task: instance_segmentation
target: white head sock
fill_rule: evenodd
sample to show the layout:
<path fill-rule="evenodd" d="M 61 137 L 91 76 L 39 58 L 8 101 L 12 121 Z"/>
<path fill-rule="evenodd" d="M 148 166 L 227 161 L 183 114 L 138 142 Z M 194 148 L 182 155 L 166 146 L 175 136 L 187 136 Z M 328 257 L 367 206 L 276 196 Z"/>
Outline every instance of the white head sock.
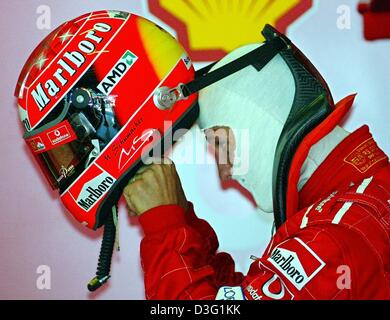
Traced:
<path fill-rule="evenodd" d="M 199 96 L 200 113 L 199 120 L 200 129 L 205 129 L 217 126 L 226 126 L 233 129 L 236 141 L 236 147 L 232 173 L 232 178 L 236 180 L 244 187 L 252 193 L 259 208 L 266 212 L 273 212 L 272 189 L 272 174 L 275 151 L 278 140 L 293 103 L 296 89 L 294 78 L 288 66 L 281 56 L 277 55 L 259 72 L 253 66 L 249 66 L 227 77 L 200 91 Z M 210 71 L 214 70 L 261 46 L 263 44 L 251 44 L 237 49 L 218 62 Z M 308 157 L 301 172 L 305 176 L 300 185 L 300 189 L 318 166 L 317 162 Z M 336 134 L 336 139 L 327 142 L 327 148 L 321 152 L 321 157 L 328 154 L 345 136 Z M 249 142 L 245 137 L 245 133 L 249 133 Z"/>

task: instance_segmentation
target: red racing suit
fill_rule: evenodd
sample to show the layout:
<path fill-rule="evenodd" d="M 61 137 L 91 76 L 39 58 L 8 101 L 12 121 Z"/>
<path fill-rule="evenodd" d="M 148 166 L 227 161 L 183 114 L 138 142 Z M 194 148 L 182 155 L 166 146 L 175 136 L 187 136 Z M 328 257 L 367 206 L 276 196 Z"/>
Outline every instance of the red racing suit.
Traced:
<path fill-rule="evenodd" d="M 234 270 L 234 261 L 228 253 L 217 253 L 218 245 L 217 236 L 209 224 L 195 215 L 192 204 L 187 212 L 177 205 L 160 206 L 150 210 L 139 217 L 145 236 L 141 243 L 141 261 L 144 272 L 146 299 L 153 299 L 253 299 L 390 299 L 390 239 L 389 235 L 390 215 L 390 168 L 388 158 L 375 142 L 366 125 L 351 134 L 335 148 L 315 172 L 299 193 L 295 188 L 302 164 L 311 146 L 333 129 L 352 105 L 353 97 L 348 97 L 337 105 L 332 114 L 302 142 L 293 161 L 293 168 L 289 176 L 289 182 L 287 220 L 277 231 L 261 258 L 253 262 L 246 276 Z"/>

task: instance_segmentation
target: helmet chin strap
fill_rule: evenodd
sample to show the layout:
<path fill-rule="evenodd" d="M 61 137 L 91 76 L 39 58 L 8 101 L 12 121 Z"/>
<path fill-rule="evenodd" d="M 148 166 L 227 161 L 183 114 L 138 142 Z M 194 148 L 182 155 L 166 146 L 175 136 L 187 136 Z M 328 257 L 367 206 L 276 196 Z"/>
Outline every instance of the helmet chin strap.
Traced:
<path fill-rule="evenodd" d="M 89 166 L 96 158 L 100 153 L 101 152 L 100 147 L 99 140 L 97 139 L 92 139 L 91 142 L 94 148 L 89 154 L 84 166 L 85 168 L 89 167 Z"/>

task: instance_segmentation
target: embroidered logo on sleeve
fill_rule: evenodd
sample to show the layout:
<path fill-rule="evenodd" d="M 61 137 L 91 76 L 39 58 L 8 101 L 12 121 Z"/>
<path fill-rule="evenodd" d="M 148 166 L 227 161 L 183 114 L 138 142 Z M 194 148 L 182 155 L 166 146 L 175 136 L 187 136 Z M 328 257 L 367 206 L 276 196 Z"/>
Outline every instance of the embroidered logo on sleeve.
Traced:
<path fill-rule="evenodd" d="M 359 172 L 364 173 L 370 169 L 374 165 L 378 162 L 386 158 L 386 156 L 379 148 L 373 139 L 374 138 L 370 138 L 362 143 L 353 150 L 343 161 L 350 164 L 356 168 Z"/>
<path fill-rule="evenodd" d="M 262 275 L 254 279 L 249 284 L 245 289 L 245 295 L 248 300 L 294 300 L 294 295 L 285 284 L 282 279 L 269 268 L 260 262 L 259 261 L 260 270 L 270 270 L 271 275 L 266 276 Z"/>
<path fill-rule="evenodd" d="M 280 273 L 287 280 L 296 288 L 300 290 L 311 280 L 312 280 L 325 265 L 325 262 L 307 245 L 299 238 L 294 238 L 283 242 L 273 249 L 271 256 L 267 259 Z"/>

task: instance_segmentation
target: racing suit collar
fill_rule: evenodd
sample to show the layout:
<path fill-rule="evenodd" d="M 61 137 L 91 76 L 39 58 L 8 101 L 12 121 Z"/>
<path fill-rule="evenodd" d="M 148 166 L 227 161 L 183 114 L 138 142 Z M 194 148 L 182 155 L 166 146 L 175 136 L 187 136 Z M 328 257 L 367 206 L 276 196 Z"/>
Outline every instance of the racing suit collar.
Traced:
<path fill-rule="evenodd" d="M 299 207 L 302 208 L 306 207 L 315 201 L 327 196 L 332 192 L 341 189 L 348 188 L 351 183 L 356 184 L 363 179 L 373 175 L 378 169 L 388 164 L 388 158 L 384 152 L 378 147 L 371 134 L 366 124 L 358 129 L 346 138 L 332 151 L 328 157 L 313 174 L 301 191 L 299 195 Z"/>
<path fill-rule="evenodd" d="M 334 179 L 340 172 L 330 168 L 333 162 L 335 167 L 343 165 L 344 157 L 347 157 L 359 144 L 365 140 L 372 141 L 371 145 L 375 150 L 375 158 L 377 161 L 368 169 L 362 173 L 351 165 L 341 174 L 345 175 L 345 183 L 349 184 L 352 180 L 359 180 L 369 174 L 384 163 L 387 163 L 387 158 L 383 151 L 378 148 L 372 138 L 367 126 L 364 126 L 347 137 L 328 157 L 321 165 L 307 182 L 301 192 L 298 191 L 298 183 L 302 166 L 309 153 L 310 148 L 328 134 L 340 123 L 351 108 L 356 95 L 350 95 L 343 99 L 337 103 L 333 112 L 318 126 L 304 138 L 297 150 L 292 161 L 288 179 L 287 202 L 287 218 L 301 209 L 324 195 L 328 194 L 340 186 L 340 178 Z M 331 181 L 337 181 L 337 185 L 333 185 Z M 327 183 L 322 179 L 327 176 Z M 318 181 L 321 181 L 321 185 L 317 187 Z"/>

